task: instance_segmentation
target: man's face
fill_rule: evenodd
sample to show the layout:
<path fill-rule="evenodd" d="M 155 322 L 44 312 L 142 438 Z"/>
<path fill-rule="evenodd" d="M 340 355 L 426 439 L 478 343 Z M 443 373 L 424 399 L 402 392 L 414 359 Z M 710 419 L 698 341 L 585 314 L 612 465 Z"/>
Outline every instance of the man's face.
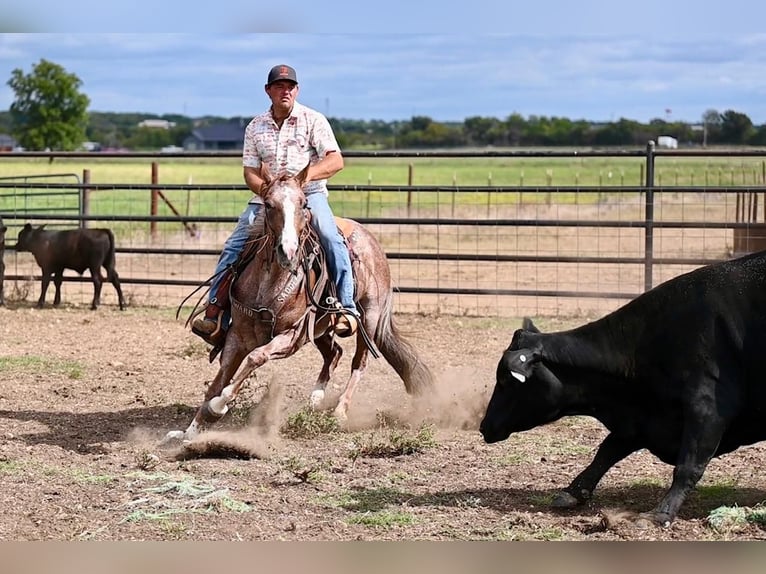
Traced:
<path fill-rule="evenodd" d="M 272 106 L 276 109 L 288 110 L 291 109 L 298 94 L 299 88 L 297 84 L 288 80 L 277 80 L 266 87 L 266 92 L 272 102 Z"/>

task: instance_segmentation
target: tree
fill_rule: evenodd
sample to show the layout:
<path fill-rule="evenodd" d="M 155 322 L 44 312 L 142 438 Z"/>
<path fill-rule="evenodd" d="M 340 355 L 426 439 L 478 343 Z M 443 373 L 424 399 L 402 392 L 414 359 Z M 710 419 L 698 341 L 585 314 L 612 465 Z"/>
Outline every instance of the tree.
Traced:
<path fill-rule="evenodd" d="M 58 150 L 70 150 L 77 149 L 85 139 L 85 131 L 88 119 L 87 110 L 91 100 L 79 91 L 82 82 L 76 75 L 68 73 L 63 67 L 42 58 L 30 74 L 26 74 L 20 69 L 14 69 L 8 84 L 15 93 L 15 99 L 10 108 L 12 132 L 19 144 L 25 148 L 33 150 L 53 149 Z"/>
<path fill-rule="evenodd" d="M 720 128 L 722 141 L 725 143 L 741 145 L 747 143 L 754 132 L 754 128 L 751 119 L 745 114 L 731 110 L 727 110 L 721 116 L 721 124 Z"/>

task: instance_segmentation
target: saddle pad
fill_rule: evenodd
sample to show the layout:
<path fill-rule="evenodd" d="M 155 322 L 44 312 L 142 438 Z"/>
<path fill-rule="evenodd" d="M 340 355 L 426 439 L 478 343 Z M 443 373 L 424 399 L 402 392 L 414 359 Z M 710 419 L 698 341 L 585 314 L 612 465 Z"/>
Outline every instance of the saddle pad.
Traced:
<path fill-rule="evenodd" d="M 335 216 L 336 225 L 346 239 L 353 233 L 353 228 L 356 223 L 355 221 L 348 219 Z"/>

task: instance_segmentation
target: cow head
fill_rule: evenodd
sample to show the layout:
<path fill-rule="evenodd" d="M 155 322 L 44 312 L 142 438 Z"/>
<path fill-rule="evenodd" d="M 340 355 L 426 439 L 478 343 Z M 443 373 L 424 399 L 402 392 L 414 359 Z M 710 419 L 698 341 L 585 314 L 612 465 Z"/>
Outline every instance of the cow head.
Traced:
<path fill-rule="evenodd" d="M 544 335 L 540 333 L 530 320 L 526 319 L 523 328 L 515 331 L 510 345 L 504 352 L 497 366 L 495 387 L 479 429 L 487 443 L 491 443 L 504 440 L 512 433 L 531 429 L 559 418 L 559 407 L 562 384 L 545 364 Z"/>
<path fill-rule="evenodd" d="M 19 232 L 16 247 L 16 251 L 20 252 L 25 251 L 31 251 L 36 235 L 43 230 L 45 226 L 44 224 L 34 228 L 30 223 L 26 223 Z"/>

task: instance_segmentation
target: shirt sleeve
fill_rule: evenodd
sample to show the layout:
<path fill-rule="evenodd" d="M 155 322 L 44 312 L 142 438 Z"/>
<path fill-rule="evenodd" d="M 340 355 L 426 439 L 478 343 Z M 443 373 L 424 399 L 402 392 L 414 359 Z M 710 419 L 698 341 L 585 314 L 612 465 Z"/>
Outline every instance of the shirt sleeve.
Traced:
<path fill-rule="evenodd" d="M 340 149 L 330 123 L 324 115 L 317 114 L 311 130 L 310 139 L 310 144 L 316 151 L 319 158 L 324 158 L 329 152 L 340 151 Z"/>
<path fill-rule="evenodd" d="M 254 125 L 255 122 L 250 122 L 246 128 L 244 137 L 243 148 L 243 166 L 247 167 L 258 168 L 260 167 L 262 162 L 256 146 L 256 139 L 254 135 L 255 130 Z"/>

